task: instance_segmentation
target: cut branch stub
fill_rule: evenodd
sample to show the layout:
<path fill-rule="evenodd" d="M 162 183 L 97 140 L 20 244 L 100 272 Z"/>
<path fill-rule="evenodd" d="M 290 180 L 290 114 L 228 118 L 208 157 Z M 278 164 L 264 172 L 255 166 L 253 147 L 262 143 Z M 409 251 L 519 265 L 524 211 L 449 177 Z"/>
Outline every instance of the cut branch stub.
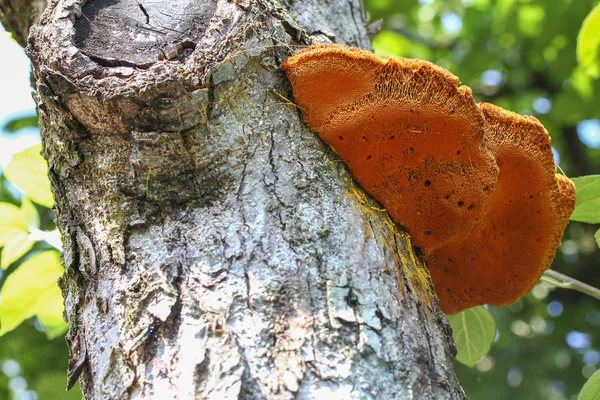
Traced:
<path fill-rule="evenodd" d="M 174 5 L 167 2 L 143 2 L 135 0 L 97 0 L 87 2 L 75 24 L 76 32 L 75 39 L 77 47 L 93 60 L 104 66 L 128 66 L 147 67 L 160 59 L 173 58 L 186 48 L 191 49 L 200 41 L 215 12 L 217 4 L 216 0 L 198 1 L 182 0 L 183 4 Z"/>
<path fill-rule="evenodd" d="M 353 175 L 368 193 L 384 206 L 394 220 L 409 231 L 415 245 L 421 247 L 444 312 L 451 314 L 479 304 L 507 304 L 526 294 L 551 262 L 574 204 L 574 188 L 568 177 L 556 177 L 549 135 L 537 120 L 517 115 L 488 104 L 477 106 L 468 87 L 458 85 L 458 79 L 449 72 L 426 61 L 380 57 L 366 51 L 335 45 L 319 45 L 308 48 L 289 58 L 281 65 L 292 83 L 295 100 L 303 111 L 306 123 L 343 158 Z"/>

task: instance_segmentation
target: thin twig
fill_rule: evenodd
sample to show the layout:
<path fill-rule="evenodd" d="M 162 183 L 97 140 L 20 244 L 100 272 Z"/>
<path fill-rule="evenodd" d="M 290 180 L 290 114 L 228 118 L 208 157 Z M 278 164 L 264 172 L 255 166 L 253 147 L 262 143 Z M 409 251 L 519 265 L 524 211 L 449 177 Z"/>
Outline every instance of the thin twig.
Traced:
<path fill-rule="evenodd" d="M 575 279 L 550 269 L 544 273 L 540 279 L 541 280 L 548 283 L 558 287 L 563 288 L 575 290 L 600 300 L 600 289 L 593 287 Z"/>

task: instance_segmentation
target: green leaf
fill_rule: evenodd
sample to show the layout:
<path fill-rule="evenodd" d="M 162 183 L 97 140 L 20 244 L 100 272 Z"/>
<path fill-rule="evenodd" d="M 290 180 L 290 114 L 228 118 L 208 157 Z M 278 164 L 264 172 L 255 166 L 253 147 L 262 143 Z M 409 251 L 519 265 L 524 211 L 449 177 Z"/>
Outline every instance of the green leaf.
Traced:
<path fill-rule="evenodd" d="M 30 199 L 39 204 L 46 207 L 51 208 L 54 203 L 50 187 L 50 182 L 47 175 L 47 162 L 41 155 L 41 144 L 27 149 L 14 155 L 12 159 L 6 167 L 4 173 L 8 180 L 23 191 Z"/>
<path fill-rule="evenodd" d="M 0 202 L 0 247 L 4 246 L 7 242 L 20 233 L 27 233 L 27 222 L 19 208 L 12 204 Z"/>
<path fill-rule="evenodd" d="M 23 197 L 21 204 L 21 210 L 27 222 L 28 228 L 32 228 L 39 229 L 40 225 L 40 220 L 38 211 L 35 207 L 27 197 Z"/>
<path fill-rule="evenodd" d="M 579 394 L 578 400 L 596 400 L 600 399 L 600 370 L 598 370 L 587 380 Z"/>
<path fill-rule="evenodd" d="M 12 330 L 25 320 L 37 314 L 41 315 L 45 318 L 50 318 L 51 314 L 55 319 L 62 315 L 62 307 L 56 307 L 59 297 L 62 304 L 62 297 L 58 288 L 57 281 L 64 271 L 60 264 L 58 251 L 47 251 L 30 258 L 17 268 L 6 280 L 2 289 L 2 295 L 0 299 L 0 336 Z"/>
<path fill-rule="evenodd" d="M 588 223 L 600 223 L 600 175 L 590 175 L 571 179 L 575 182 L 577 198 L 574 213 L 570 216 L 570 220 Z"/>
<path fill-rule="evenodd" d="M 36 114 L 32 116 L 25 116 L 20 118 L 14 119 L 8 122 L 4 125 L 2 129 L 6 130 L 8 132 L 12 133 L 16 132 L 21 129 L 29 127 L 33 127 L 34 128 L 38 126 L 38 118 Z"/>
<path fill-rule="evenodd" d="M 41 302 L 45 302 L 45 307 L 37 311 L 37 318 L 42 325 L 49 339 L 55 338 L 64 334 L 69 327 L 62 317 L 64 306 L 62 294 L 58 285 L 55 285 L 44 294 L 40 301 Z"/>
<path fill-rule="evenodd" d="M 0 263 L 0 267 L 4 270 L 6 269 L 13 263 L 19 259 L 29 251 L 33 246 L 35 242 L 29 239 L 29 234 L 26 232 L 19 232 L 9 240 L 5 245 L 2 251 L 2 255 Z"/>
<path fill-rule="evenodd" d="M 577 39 L 577 58 L 584 71 L 589 75 L 595 78 L 600 77 L 600 4 L 595 6 L 585 19 L 579 32 Z"/>
<path fill-rule="evenodd" d="M 4 270 L 24 255 L 31 249 L 35 242 L 29 235 L 29 228 L 38 229 L 40 224 L 39 215 L 34 205 L 24 196 L 20 210 L 13 205 L 8 203 L 0 203 L 0 247 L 4 246 L 1 256 L 0 263 L 0 268 Z M 20 215 L 16 214 L 18 209 Z"/>
<path fill-rule="evenodd" d="M 597 230 L 594 236 L 597 244 L 600 248 L 600 229 L 598 230 Z"/>
<path fill-rule="evenodd" d="M 496 334 L 495 322 L 490 313 L 483 306 L 478 306 L 466 310 L 460 313 L 448 317 L 450 323 L 453 331 L 453 335 L 457 348 L 457 355 L 456 360 L 465 365 L 472 367 L 489 352 Z"/>

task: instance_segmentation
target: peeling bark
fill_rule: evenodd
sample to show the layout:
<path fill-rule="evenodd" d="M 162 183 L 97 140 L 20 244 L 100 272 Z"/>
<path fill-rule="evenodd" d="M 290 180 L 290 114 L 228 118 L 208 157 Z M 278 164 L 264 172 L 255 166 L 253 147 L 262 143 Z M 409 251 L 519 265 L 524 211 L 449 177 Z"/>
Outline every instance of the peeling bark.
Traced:
<path fill-rule="evenodd" d="M 336 155 L 303 125 L 299 110 L 291 102 L 291 88 L 278 64 L 299 46 L 329 40 L 368 48 L 364 11 L 359 0 L 333 1 L 215 0 L 187 12 L 195 2 L 175 2 L 166 20 L 158 17 L 167 12 L 146 1 L 65 0 L 52 2 L 29 38 L 28 54 L 32 58 L 44 148 L 56 201 L 57 222 L 63 235 L 65 275 L 62 280 L 73 360 L 69 369 L 71 383 L 79 377 L 85 399 L 170 398 L 314 399 L 319 398 L 428 399 L 465 398 L 452 369 L 453 348 L 448 321 L 440 312 L 427 274 L 415 257 L 408 236 L 393 225 L 385 213 L 357 187 Z"/>

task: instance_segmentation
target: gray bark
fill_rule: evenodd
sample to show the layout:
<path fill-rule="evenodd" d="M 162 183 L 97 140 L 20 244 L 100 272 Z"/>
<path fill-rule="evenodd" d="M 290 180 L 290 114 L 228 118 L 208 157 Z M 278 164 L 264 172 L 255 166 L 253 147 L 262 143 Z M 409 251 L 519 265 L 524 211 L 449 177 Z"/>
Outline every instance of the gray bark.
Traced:
<path fill-rule="evenodd" d="M 447 320 L 440 312 L 428 276 L 416 258 L 408 238 L 352 180 L 343 164 L 302 122 L 300 111 L 291 103 L 291 88 L 278 64 L 299 46 L 329 40 L 368 48 L 364 11 L 359 0 L 277 2 L 272 0 L 177 2 L 166 11 L 158 2 L 128 0 L 65 0 L 51 3 L 30 36 L 28 52 L 32 58 L 43 141 L 56 201 L 57 222 L 63 235 L 65 275 L 62 280 L 72 356 L 69 372 L 71 384 L 78 376 L 86 399 L 156 398 L 331 399 L 424 399 L 465 398 L 451 367 L 454 349 Z"/>

